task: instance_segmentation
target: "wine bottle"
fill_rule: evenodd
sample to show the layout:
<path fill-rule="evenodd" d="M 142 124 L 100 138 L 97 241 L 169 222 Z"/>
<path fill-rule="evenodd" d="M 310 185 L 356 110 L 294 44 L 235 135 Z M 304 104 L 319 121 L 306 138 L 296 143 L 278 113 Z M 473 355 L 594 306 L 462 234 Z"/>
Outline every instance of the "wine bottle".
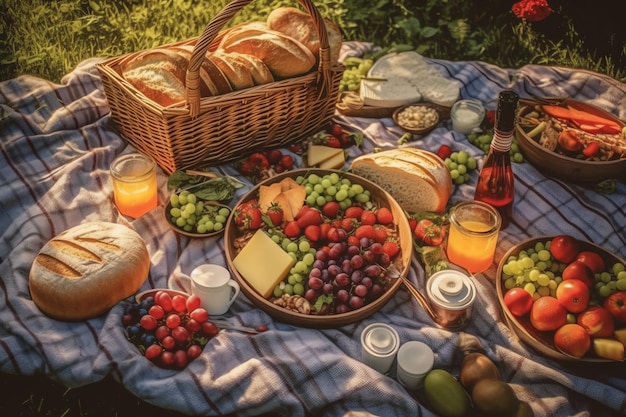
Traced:
<path fill-rule="evenodd" d="M 489 204 L 499 212 L 502 222 L 501 228 L 507 227 L 511 219 L 514 200 L 514 178 L 510 156 L 511 145 L 514 133 L 515 115 L 519 98 L 518 94 L 510 90 L 500 91 L 496 113 L 493 138 L 486 158 L 480 171 L 475 193 L 475 199 Z"/>

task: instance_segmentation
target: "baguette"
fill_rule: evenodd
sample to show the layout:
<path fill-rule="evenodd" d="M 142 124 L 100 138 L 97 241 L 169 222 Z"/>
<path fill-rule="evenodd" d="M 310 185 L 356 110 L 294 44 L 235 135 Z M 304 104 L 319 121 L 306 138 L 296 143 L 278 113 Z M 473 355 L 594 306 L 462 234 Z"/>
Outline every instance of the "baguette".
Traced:
<path fill-rule="evenodd" d="M 224 73 L 230 84 L 233 91 L 254 87 L 255 83 L 251 72 L 250 65 L 247 61 L 242 61 L 239 54 L 226 52 L 222 50 L 218 50 L 207 57 Z"/>
<path fill-rule="evenodd" d="M 33 301 L 44 314 L 59 320 L 76 321 L 88 319 L 101 315 L 121 300 L 135 293 L 141 286 L 147 277 L 150 269 L 150 257 L 143 239 L 132 229 L 123 225 L 105 222 L 88 222 L 74 227 L 63 232 L 46 243 L 35 258 L 29 274 L 29 289 Z"/>
<path fill-rule="evenodd" d="M 277 31 L 268 31 L 264 33 L 258 34 L 254 32 L 248 36 L 243 36 L 232 42 L 224 42 L 221 47 L 227 52 L 236 52 L 255 56 L 263 61 L 276 79 L 283 79 L 293 77 L 304 74 L 310 71 L 315 64 L 316 59 L 309 49 L 300 42 Z"/>
<path fill-rule="evenodd" d="M 402 208 L 411 214 L 426 211 L 440 213 L 445 210 L 452 191 L 452 180 L 448 169 L 443 161 L 435 155 L 426 151 L 409 148 L 400 148 L 357 157 L 351 164 L 350 169 L 354 174 L 361 176 L 377 184 L 390 193 Z"/>

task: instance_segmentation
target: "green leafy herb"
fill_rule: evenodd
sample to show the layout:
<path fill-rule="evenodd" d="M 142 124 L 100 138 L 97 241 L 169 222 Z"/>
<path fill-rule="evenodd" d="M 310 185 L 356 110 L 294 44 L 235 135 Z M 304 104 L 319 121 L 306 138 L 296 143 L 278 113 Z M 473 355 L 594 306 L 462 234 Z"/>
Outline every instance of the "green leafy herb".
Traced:
<path fill-rule="evenodd" d="M 207 177 L 198 175 L 190 175 L 183 171 L 175 171 L 168 179 L 168 190 L 179 190 L 186 189 L 193 190 L 193 192 L 198 198 L 209 201 L 216 201 L 220 202 L 227 201 L 233 198 L 237 189 L 241 188 L 245 185 L 235 178 L 227 176 L 207 179 Z"/>
<path fill-rule="evenodd" d="M 315 303 L 314 307 L 318 312 L 321 311 L 324 304 L 332 304 L 333 300 L 333 299 L 332 295 L 328 294 L 323 294 L 318 297 Z"/>

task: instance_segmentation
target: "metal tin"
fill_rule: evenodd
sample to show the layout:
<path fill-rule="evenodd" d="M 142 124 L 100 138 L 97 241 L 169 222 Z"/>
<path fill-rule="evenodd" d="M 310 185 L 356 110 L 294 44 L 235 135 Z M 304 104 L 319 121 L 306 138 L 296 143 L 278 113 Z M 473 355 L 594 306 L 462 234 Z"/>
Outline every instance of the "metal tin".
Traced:
<path fill-rule="evenodd" d="M 366 364 L 384 374 L 388 372 L 394 360 L 399 348 L 400 344 L 399 336 L 396 330 L 392 327 L 386 324 L 380 323 L 372 323 L 365 328 L 361 335 L 362 355 L 362 359 Z"/>
<path fill-rule="evenodd" d="M 436 315 L 435 322 L 442 327 L 451 330 L 459 330 L 465 327 L 470 320 L 476 295 L 476 288 L 471 278 L 459 271 L 455 270 L 443 270 L 432 275 L 429 279 L 427 286 L 427 292 L 430 303 Z"/>

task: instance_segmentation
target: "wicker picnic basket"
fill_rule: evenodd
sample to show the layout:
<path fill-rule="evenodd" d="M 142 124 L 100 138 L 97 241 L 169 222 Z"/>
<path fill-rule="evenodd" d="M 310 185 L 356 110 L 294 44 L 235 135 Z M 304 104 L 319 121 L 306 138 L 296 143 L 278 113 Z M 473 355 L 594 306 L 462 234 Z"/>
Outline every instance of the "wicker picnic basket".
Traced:
<path fill-rule="evenodd" d="M 171 173 L 178 170 L 219 164 L 241 158 L 252 152 L 284 146 L 317 131 L 331 120 L 334 114 L 343 68 L 341 64 L 331 62 L 328 37 L 323 18 L 311 0 L 297 0 L 312 18 L 320 40 L 319 64 L 315 70 L 304 75 L 212 97 L 199 97 L 199 70 L 206 53 L 216 47 L 223 34 L 224 25 L 252 0 L 234 0 L 223 8 L 210 22 L 199 38 L 183 41 L 171 45 L 184 44 L 195 45 L 187 68 L 185 102 L 164 107 L 144 96 L 122 76 L 119 64 L 138 52 L 110 59 L 97 65 L 111 112 L 111 116 L 123 138 L 137 149 L 153 158 L 165 172 Z"/>

